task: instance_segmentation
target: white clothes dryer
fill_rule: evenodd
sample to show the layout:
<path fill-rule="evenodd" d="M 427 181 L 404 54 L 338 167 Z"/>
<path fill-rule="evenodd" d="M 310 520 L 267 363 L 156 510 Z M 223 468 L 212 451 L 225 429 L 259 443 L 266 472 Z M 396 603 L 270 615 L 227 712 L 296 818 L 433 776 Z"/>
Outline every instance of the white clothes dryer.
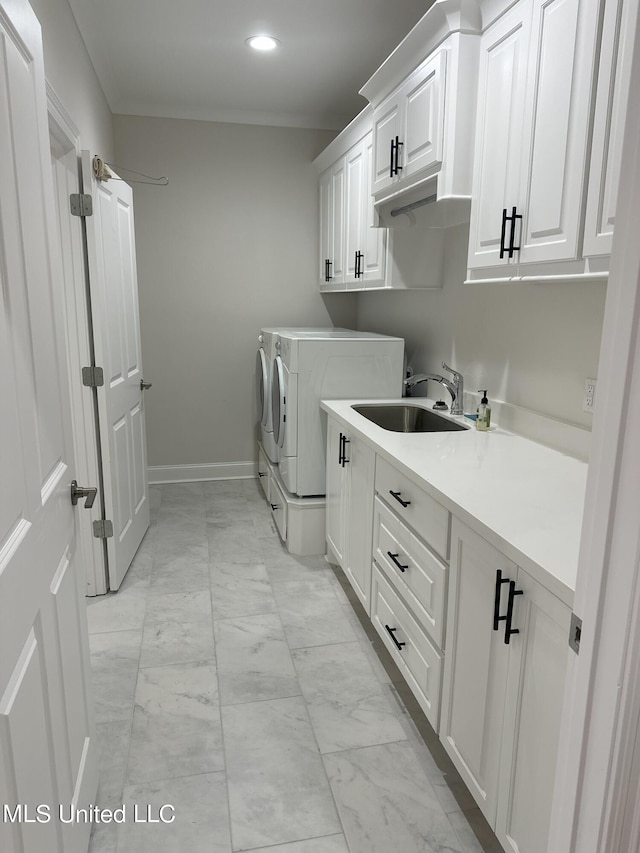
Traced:
<path fill-rule="evenodd" d="M 368 398 L 398 398 L 402 396 L 404 341 L 400 338 L 342 329 L 279 331 L 279 351 L 274 360 L 272 379 L 272 415 L 274 440 L 279 450 L 279 471 L 287 490 L 300 497 L 325 495 L 325 467 L 326 422 L 320 408 L 321 399 Z"/>

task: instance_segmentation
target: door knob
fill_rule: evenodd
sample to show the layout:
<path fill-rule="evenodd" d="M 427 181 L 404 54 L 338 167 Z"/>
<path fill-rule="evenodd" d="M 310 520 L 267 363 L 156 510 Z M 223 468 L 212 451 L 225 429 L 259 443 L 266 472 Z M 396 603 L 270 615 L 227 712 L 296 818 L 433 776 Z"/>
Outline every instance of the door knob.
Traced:
<path fill-rule="evenodd" d="M 145 383 L 141 378 L 140 383 L 140 389 L 144 391 L 149 389 L 152 387 L 152 383 Z"/>
<path fill-rule="evenodd" d="M 76 506 L 80 498 L 85 498 L 84 508 L 88 509 L 92 508 L 97 495 L 97 488 L 93 488 L 79 487 L 76 480 L 72 480 L 70 489 L 71 493 L 71 499 L 72 505 Z"/>

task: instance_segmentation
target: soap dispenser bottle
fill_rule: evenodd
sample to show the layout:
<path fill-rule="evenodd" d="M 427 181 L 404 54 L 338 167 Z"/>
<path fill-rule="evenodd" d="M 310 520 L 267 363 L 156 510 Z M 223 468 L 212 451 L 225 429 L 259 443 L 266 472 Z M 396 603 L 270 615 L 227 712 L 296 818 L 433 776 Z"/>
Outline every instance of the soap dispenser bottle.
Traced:
<path fill-rule="evenodd" d="M 487 390 L 479 389 L 479 393 L 483 394 L 480 404 L 477 408 L 476 429 L 480 431 L 486 431 L 490 428 L 491 412 L 491 408 L 488 403 Z"/>

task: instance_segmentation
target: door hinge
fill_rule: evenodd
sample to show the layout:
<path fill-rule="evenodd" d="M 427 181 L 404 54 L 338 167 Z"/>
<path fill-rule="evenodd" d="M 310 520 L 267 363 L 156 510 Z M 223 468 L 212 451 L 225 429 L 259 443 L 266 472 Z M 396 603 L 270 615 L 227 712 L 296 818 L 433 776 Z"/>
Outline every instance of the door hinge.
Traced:
<path fill-rule="evenodd" d="M 95 538 L 104 539 L 113 537 L 113 523 L 108 520 L 98 520 L 93 522 L 93 534 Z"/>
<path fill-rule="evenodd" d="M 89 194 L 74 193 L 70 195 L 70 211 L 72 215 L 81 217 L 92 216 L 93 214 L 92 196 Z"/>
<path fill-rule="evenodd" d="M 84 386 L 91 387 L 100 387 L 104 385 L 104 375 L 102 367 L 89 366 L 82 368 L 82 381 Z"/>
<path fill-rule="evenodd" d="M 577 654 L 579 654 L 582 626 L 582 621 L 576 614 L 572 612 L 570 625 L 569 644 L 570 648 Z"/>

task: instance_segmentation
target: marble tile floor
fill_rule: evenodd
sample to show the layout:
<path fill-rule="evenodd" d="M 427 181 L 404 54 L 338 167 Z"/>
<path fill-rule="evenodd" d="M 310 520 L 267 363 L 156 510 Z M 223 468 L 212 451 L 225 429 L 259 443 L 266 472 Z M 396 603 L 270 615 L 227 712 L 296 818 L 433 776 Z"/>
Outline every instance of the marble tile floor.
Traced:
<path fill-rule="evenodd" d="M 501 849 L 338 568 L 332 567 L 321 557 L 295 558 L 283 549 L 256 480 L 235 480 L 151 486 L 152 524 L 118 593 L 87 600 L 101 776 L 97 804 L 100 808 L 126 808 L 127 822 L 93 825 L 90 853 L 237 853 L 500 853 Z M 133 822 L 133 803 L 141 814 L 155 816 L 164 803 L 175 807 L 173 823 Z"/>

